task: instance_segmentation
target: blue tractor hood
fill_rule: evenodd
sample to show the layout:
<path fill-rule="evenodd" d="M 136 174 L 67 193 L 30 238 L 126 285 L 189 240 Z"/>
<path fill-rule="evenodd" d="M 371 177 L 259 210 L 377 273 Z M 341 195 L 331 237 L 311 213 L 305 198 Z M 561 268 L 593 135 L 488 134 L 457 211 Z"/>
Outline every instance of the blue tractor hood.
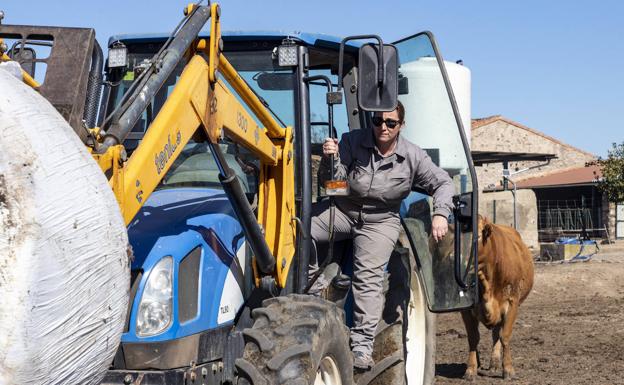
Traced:
<path fill-rule="evenodd" d="M 175 238 L 178 247 L 183 243 L 195 244 L 197 239 L 201 238 L 201 232 L 209 228 L 222 240 L 229 240 L 227 247 L 230 252 L 235 253 L 237 249 L 236 241 L 243 237 L 242 229 L 223 190 L 204 188 L 171 188 L 154 192 L 128 227 L 129 238 L 134 254 L 133 269 L 142 267 L 150 252 L 156 246 L 163 247 L 163 241 Z"/>
<path fill-rule="evenodd" d="M 243 276 L 247 258 L 244 243 L 243 231 L 224 192 L 218 188 L 166 188 L 153 193 L 128 227 L 128 233 L 134 256 L 132 267 L 133 272 L 140 272 L 138 286 L 133 302 L 127 331 L 121 339 L 125 342 L 138 342 L 161 341 L 179 338 L 218 327 L 231 322 L 242 303 L 244 288 Z M 142 294 L 152 269 L 165 257 L 171 256 L 173 261 L 172 290 L 172 322 L 163 332 L 154 336 L 140 337 L 136 332 L 136 319 Z M 190 278 L 182 276 L 180 265 L 185 258 L 200 251 L 199 265 L 193 270 L 198 282 L 196 292 L 197 314 L 189 319 L 179 320 L 179 303 L 188 303 L 188 298 L 179 298 L 189 292 L 179 289 Z"/>

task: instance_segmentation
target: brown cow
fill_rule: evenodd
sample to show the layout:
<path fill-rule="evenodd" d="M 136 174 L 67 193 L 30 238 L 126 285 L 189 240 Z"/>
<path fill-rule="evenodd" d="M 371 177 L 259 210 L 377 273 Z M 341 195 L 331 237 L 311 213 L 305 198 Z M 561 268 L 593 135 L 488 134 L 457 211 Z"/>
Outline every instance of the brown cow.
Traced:
<path fill-rule="evenodd" d="M 469 357 L 464 378 L 473 380 L 476 376 L 479 362 L 477 349 L 480 337 L 478 328 L 479 321 L 492 330 L 492 337 L 493 345 L 489 371 L 499 371 L 501 366 L 501 345 L 503 350 L 503 377 L 507 379 L 513 377 L 515 373 L 512 364 L 510 344 L 513 326 L 518 312 L 518 307 L 528 295 L 533 285 L 534 273 L 533 259 L 527 247 L 516 230 L 507 226 L 494 224 L 479 215 L 478 273 L 480 296 L 480 302 L 476 308 L 462 312 L 462 317 L 467 331 L 469 346 Z"/>

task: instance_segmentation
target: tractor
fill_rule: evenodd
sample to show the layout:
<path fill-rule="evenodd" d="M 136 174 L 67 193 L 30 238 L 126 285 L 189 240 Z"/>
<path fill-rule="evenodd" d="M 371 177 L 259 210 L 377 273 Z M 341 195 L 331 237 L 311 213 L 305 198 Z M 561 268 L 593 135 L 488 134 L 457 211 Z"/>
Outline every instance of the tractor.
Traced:
<path fill-rule="evenodd" d="M 3 58 L 20 63 L 24 78 L 66 118 L 109 180 L 124 219 L 133 256 L 126 318 L 119 346 L 101 385 L 211 384 L 431 384 L 435 374 L 435 313 L 470 309 L 478 299 L 475 279 L 477 184 L 468 144 L 446 68 L 432 33 L 422 32 L 387 45 L 375 34 L 342 38 L 320 34 L 269 32 L 221 32 L 220 7 L 216 4 L 187 6 L 181 23 L 172 34 L 120 35 L 109 37 L 106 59 L 92 29 L 30 26 L 0 25 Z M 323 139 L 372 125 L 371 112 L 394 109 L 398 97 L 408 110 L 404 135 L 427 151 L 433 160 L 451 174 L 456 191 L 454 211 L 450 219 L 453 236 L 438 243 L 430 241 L 431 199 L 424 190 L 416 188 L 401 206 L 402 232 L 386 270 L 383 316 L 376 333 L 373 369 L 354 374 L 348 334 L 352 298 L 349 294 L 350 243 L 336 243 L 321 272 L 331 287 L 320 297 L 309 295 L 310 225 L 315 203 L 327 199 L 331 189 L 316 182 Z M 41 46 L 51 48 L 48 58 L 37 58 Z M 46 68 L 45 78 L 37 73 L 44 63 Z"/>

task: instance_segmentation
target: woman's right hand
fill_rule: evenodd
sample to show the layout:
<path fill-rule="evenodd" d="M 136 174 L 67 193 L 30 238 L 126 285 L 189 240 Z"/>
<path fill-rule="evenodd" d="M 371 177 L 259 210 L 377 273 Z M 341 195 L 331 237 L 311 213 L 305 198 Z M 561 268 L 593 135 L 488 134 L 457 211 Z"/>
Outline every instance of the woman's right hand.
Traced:
<path fill-rule="evenodd" d="M 323 155 L 327 157 L 338 154 L 338 139 L 334 139 L 327 137 L 329 138 L 325 138 L 325 140 L 323 144 Z"/>

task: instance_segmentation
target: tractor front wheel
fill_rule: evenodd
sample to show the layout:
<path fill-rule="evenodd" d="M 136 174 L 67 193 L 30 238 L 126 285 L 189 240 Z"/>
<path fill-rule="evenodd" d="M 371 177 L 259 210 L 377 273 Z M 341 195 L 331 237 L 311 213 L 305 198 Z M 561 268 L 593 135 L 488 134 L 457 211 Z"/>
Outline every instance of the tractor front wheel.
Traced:
<path fill-rule="evenodd" d="M 349 346 L 349 331 L 344 322 L 344 312 L 333 303 L 308 295 L 291 295 L 264 300 L 263 306 L 252 311 L 254 326 L 243 331 L 246 344 L 243 357 L 236 360 L 239 385 L 281 384 L 290 385 L 349 385 L 353 383 L 352 355 Z"/>

